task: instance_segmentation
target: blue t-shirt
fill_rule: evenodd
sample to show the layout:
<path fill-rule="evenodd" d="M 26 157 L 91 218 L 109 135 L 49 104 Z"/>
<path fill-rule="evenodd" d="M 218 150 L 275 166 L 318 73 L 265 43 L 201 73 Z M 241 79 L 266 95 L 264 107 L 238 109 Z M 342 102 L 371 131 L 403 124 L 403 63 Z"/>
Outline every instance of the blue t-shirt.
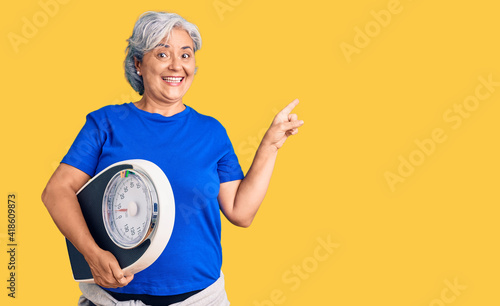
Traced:
<path fill-rule="evenodd" d="M 62 162 L 75 167 L 92 176 L 114 163 L 130 159 L 146 159 L 158 165 L 169 179 L 175 199 L 176 217 L 171 238 L 162 254 L 151 266 L 135 275 L 133 280 L 125 287 L 109 290 L 122 293 L 160 295 L 173 295 L 206 288 L 219 278 L 222 263 L 220 210 L 217 198 L 219 191 L 220 183 L 243 179 L 244 176 L 225 129 L 216 119 L 200 114 L 188 106 L 181 112 L 169 117 L 147 112 L 137 108 L 132 102 L 120 105 L 110 105 L 88 114 L 86 122 Z"/>

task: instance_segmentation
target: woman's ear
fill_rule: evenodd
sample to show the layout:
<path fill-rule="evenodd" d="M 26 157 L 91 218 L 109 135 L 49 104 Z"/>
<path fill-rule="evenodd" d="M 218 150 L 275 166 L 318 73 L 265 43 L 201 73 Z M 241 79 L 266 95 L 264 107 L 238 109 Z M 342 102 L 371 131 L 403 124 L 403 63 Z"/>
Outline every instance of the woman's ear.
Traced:
<path fill-rule="evenodd" d="M 140 74 L 140 67 L 141 63 L 134 55 L 134 63 L 137 73 Z"/>

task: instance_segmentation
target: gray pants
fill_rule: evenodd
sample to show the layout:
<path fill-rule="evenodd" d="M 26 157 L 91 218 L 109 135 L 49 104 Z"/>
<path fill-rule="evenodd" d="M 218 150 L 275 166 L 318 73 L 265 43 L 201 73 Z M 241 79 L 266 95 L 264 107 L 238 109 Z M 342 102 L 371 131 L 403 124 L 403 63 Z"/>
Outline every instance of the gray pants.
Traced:
<path fill-rule="evenodd" d="M 221 271 L 220 278 L 214 283 L 205 289 L 183 301 L 178 303 L 172 304 L 172 306 L 226 306 L 230 304 L 227 298 L 224 286 L 224 276 Z M 118 301 L 106 292 L 100 287 L 94 284 L 84 283 L 80 283 L 79 286 L 82 292 L 82 295 L 79 300 L 78 306 L 89 306 L 93 304 L 100 306 L 148 306 L 141 301 Z"/>

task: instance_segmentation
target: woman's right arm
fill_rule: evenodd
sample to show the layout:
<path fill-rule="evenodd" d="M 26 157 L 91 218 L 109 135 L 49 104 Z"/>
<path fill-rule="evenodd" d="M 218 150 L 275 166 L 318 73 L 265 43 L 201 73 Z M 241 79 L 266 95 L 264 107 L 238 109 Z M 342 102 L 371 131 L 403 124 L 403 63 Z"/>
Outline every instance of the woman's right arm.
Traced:
<path fill-rule="evenodd" d="M 65 163 L 61 163 L 52 176 L 42 194 L 42 200 L 55 223 L 61 232 L 77 249 L 85 258 L 91 269 L 95 283 L 101 286 L 109 288 L 113 288 L 125 286 L 133 279 L 133 275 L 124 275 L 116 259 L 110 252 L 102 250 L 95 242 L 89 231 L 76 196 L 77 191 L 90 179 L 89 175 L 78 169 Z"/>

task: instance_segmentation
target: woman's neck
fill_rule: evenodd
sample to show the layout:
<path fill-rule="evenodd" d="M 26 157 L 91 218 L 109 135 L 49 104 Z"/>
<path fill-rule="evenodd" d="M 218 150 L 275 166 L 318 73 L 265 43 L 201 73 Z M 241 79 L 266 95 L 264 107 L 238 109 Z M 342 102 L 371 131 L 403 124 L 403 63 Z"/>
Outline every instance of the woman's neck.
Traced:
<path fill-rule="evenodd" d="M 140 109 L 152 113 L 157 113 L 162 115 L 166 117 L 169 117 L 181 112 L 186 109 L 186 106 L 182 103 L 182 99 L 176 102 L 159 102 L 149 98 L 144 94 L 140 101 L 134 102 L 135 106 Z"/>

